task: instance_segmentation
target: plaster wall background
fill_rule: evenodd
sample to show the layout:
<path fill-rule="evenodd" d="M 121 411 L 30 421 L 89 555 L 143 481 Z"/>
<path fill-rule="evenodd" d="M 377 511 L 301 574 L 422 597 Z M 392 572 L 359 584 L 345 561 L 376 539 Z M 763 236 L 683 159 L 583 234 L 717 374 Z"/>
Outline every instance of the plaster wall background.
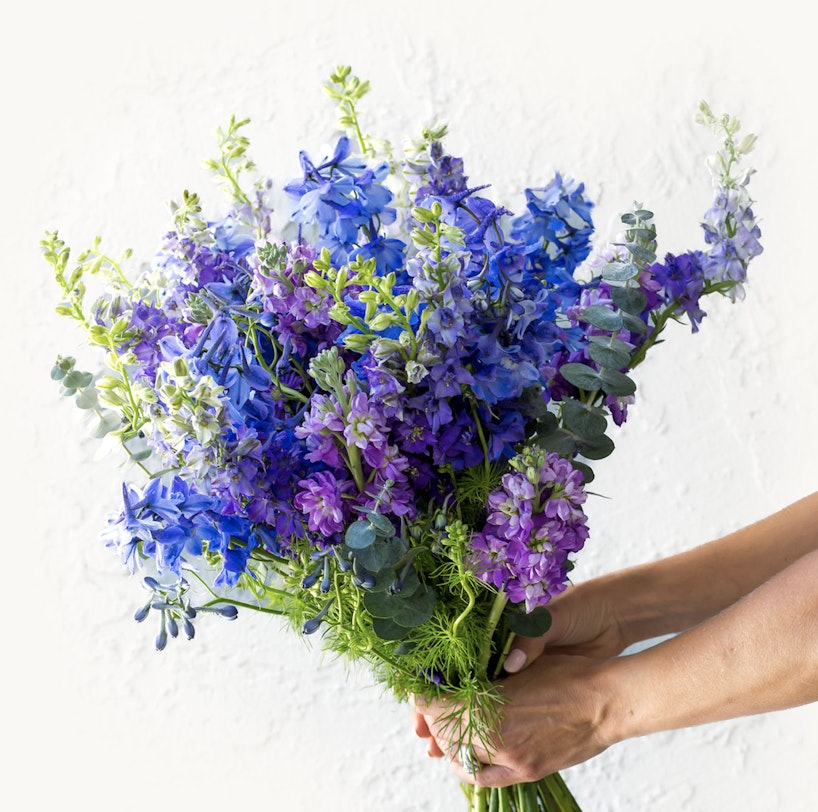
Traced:
<path fill-rule="evenodd" d="M 700 97 L 738 116 L 759 138 L 752 189 L 766 250 L 753 267 L 745 303 L 711 302 L 699 335 L 680 325 L 637 372 L 638 399 L 612 457 L 597 466 L 596 497 L 587 505 L 593 536 L 578 560 L 576 580 L 679 551 L 750 523 L 818 488 L 814 316 L 815 78 L 814 13 L 793 2 L 646 4 L 519 2 L 502 6 L 460 2 L 266 2 L 126 5 L 77 0 L 71 4 L 32 2 L 6 19 L 0 61 L 2 267 L 4 283 L 3 333 L 4 575 L 0 604 L 3 673 L 0 802 L 5 809 L 143 810 L 152 807 L 196 809 L 380 810 L 446 812 L 465 807 L 454 777 L 443 762 L 430 762 L 409 727 L 409 713 L 353 669 L 327 659 L 273 619 L 243 613 L 238 622 L 200 622 L 195 641 L 177 641 L 160 655 L 152 649 L 153 629 L 132 622 L 142 591 L 97 539 L 108 512 L 118 505 L 121 473 L 88 436 L 79 411 L 61 398 L 47 374 L 57 352 L 91 359 L 73 325 L 53 314 L 58 294 L 37 248 L 44 230 L 56 228 L 77 253 L 99 233 L 112 253 L 132 246 L 136 259 L 148 259 L 170 221 L 165 203 L 189 187 L 217 205 L 218 193 L 200 163 L 215 152 L 215 130 L 233 115 L 251 118 L 252 155 L 279 186 L 298 173 L 298 149 L 317 155 L 331 139 L 336 115 L 320 87 L 336 64 L 349 64 L 374 87 L 361 106 L 367 129 L 400 145 L 436 119 L 449 121 L 449 151 L 463 156 L 472 182 L 493 184 L 495 199 L 519 210 L 525 185 L 545 185 L 556 170 L 584 181 L 596 204 L 598 238 L 614 236 L 619 214 L 636 199 L 655 211 L 661 251 L 700 247 L 699 219 L 712 197 L 704 161 L 715 141 L 691 120 Z M 812 811 L 818 802 L 818 705 L 628 741 L 564 774 L 586 812 Z"/>

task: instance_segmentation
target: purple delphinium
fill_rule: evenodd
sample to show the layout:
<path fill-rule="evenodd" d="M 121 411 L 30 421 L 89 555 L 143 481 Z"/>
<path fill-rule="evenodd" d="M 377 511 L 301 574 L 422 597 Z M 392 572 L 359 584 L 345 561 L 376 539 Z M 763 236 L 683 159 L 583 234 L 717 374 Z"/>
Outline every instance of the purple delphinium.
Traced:
<path fill-rule="evenodd" d="M 728 294 L 734 299 L 742 298 L 747 266 L 750 260 L 762 253 L 763 249 L 760 243 L 761 232 L 751 206 L 751 201 L 746 187 L 749 181 L 749 173 L 743 180 L 729 188 L 720 188 L 712 206 L 705 214 L 702 225 L 708 248 L 703 254 L 702 264 L 705 277 L 718 282 L 729 281 L 736 283 Z"/>
<path fill-rule="evenodd" d="M 700 321 L 707 315 L 698 304 L 706 286 L 702 262 L 703 256 L 702 252 L 690 252 L 676 256 L 671 253 L 667 253 L 663 261 L 649 266 L 648 270 L 660 287 L 660 294 L 663 298 L 665 305 L 687 315 L 693 332 L 698 332 Z"/>

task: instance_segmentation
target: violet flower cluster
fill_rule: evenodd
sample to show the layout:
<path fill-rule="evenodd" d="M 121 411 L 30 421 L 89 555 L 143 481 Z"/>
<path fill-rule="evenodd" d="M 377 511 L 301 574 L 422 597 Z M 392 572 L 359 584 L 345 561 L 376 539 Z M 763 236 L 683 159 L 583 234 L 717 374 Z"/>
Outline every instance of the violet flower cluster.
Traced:
<path fill-rule="evenodd" d="M 588 536 L 587 520 L 582 510 L 586 497 L 583 485 L 583 475 L 563 457 L 536 449 L 529 449 L 511 461 L 512 470 L 503 475 L 500 487 L 488 495 L 488 513 L 484 528 L 472 536 L 473 564 L 479 577 L 507 595 L 512 603 L 524 604 L 527 611 L 546 604 L 567 587 L 566 576 L 570 569 L 569 554 L 579 552 Z"/>

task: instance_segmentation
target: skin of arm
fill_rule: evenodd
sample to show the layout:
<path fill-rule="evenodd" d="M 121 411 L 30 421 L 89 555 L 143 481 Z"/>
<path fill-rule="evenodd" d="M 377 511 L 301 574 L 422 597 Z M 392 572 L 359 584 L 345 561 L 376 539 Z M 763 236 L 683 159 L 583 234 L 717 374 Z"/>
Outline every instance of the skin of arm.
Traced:
<path fill-rule="evenodd" d="M 516 638 L 506 661 L 506 671 L 514 674 L 544 651 L 608 658 L 637 642 L 685 630 L 720 612 L 811 551 L 818 549 L 818 491 L 772 515 L 738 531 L 680 554 L 602 576 L 571 588 L 551 604 L 553 623 L 548 633 L 540 638 Z"/>
<path fill-rule="evenodd" d="M 655 732 L 785 708 L 818 700 L 818 497 L 817 493 L 745 529 L 685 553 L 590 581 L 573 588 L 553 604 L 554 626 L 542 639 L 518 642 L 527 666 L 499 682 L 508 703 L 503 706 L 502 743 L 492 754 L 476 751 L 481 761 L 491 764 L 472 777 L 453 759 L 452 766 L 462 780 L 490 787 L 533 780 L 590 758 L 618 741 Z M 419 705 L 414 719 L 417 733 L 429 738 L 429 755 L 452 754 L 452 745 L 438 738 L 440 707 Z M 674 632 L 683 633 L 634 655 L 614 657 L 630 643 Z M 545 648 L 548 656 L 536 657 Z"/>

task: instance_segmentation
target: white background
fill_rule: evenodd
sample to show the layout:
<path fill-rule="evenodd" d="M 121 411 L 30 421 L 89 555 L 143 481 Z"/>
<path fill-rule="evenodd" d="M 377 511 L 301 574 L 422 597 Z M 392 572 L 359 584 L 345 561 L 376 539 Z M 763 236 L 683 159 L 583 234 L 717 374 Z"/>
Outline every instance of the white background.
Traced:
<path fill-rule="evenodd" d="M 662 251 L 702 247 L 698 222 L 712 195 L 703 161 L 714 140 L 691 120 L 700 97 L 740 117 L 760 138 L 752 187 L 766 251 L 753 267 L 745 303 L 711 302 L 700 335 L 678 326 L 637 373 L 638 401 L 611 457 L 597 468 L 596 497 L 588 505 L 593 536 L 578 561 L 576 580 L 687 548 L 760 518 L 818 488 L 814 292 L 816 52 L 812 21 L 791 2 L 581 3 L 367 2 L 103 3 L 28 3 L 6 19 L 0 59 L 3 269 L 3 426 L 2 743 L 0 805 L 7 809 L 144 810 L 150 808 L 340 810 L 458 810 L 465 802 L 445 763 L 430 762 L 409 727 L 409 712 L 342 663 L 328 661 L 277 622 L 244 613 L 236 623 L 200 621 L 196 640 L 153 651 L 154 629 L 131 621 L 143 593 L 96 538 L 108 512 L 117 506 L 121 473 L 110 456 L 98 460 L 78 410 L 60 398 L 48 372 L 57 353 L 90 357 L 73 325 L 53 314 L 58 294 L 37 248 L 44 230 L 57 228 L 76 253 L 100 233 L 112 254 L 133 246 L 137 259 L 148 259 L 170 223 L 165 203 L 188 188 L 219 201 L 200 161 L 214 154 L 215 130 L 233 114 L 251 119 L 252 156 L 280 185 L 298 173 L 298 149 L 318 153 L 332 138 L 335 115 L 320 86 L 336 64 L 348 63 L 374 86 L 361 108 L 367 129 L 400 145 L 436 119 L 450 122 L 449 150 L 464 156 L 471 181 L 492 184 L 495 198 L 519 210 L 524 186 L 546 184 L 556 169 L 584 181 L 594 199 L 599 239 L 613 236 L 617 215 L 636 199 L 655 210 Z M 586 812 L 814 810 L 818 793 L 818 706 L 629 741 L 564 774 Z"/>

